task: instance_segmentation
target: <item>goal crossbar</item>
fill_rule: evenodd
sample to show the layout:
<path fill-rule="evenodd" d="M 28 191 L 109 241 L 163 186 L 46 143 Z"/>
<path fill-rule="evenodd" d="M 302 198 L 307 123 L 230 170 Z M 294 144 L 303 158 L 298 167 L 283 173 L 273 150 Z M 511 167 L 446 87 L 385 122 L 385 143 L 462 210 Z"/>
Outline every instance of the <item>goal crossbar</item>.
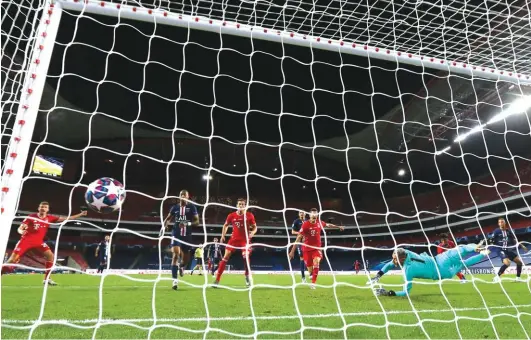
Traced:
<path fill-rule="evenodd" d="M 512 82 L 519 85 L 531 85 L 531 75 L 519 73 L 512 70 L 503 70 L 432 57 L 428 55 L 421 55 L 364 44 L 360 44 L 354 41 L 341 40 L 291 32 L 230 21 L 226 21 L 200 16 L 193 16 L 181 13 L 170 12 L 162 9 L 154 9 L 103 1 L 83 0 L 59 0 L 58 2 L 64 9 L 154 23 L 200 30 L 249 38 L 258 39 L 343 53 L 418 66 L 430 69 L 435 69 L 469 77 L 488 79 L 496 81 L 501 80 Z"/>

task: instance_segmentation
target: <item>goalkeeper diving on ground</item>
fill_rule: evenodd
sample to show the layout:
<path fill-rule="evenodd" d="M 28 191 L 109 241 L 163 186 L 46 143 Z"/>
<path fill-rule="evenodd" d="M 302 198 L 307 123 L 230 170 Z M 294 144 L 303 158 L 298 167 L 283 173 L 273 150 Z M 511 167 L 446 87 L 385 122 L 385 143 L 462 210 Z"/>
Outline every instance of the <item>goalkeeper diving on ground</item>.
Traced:
<path fill-rule="evenodd" d="M 375 293 L 379 296 L 405 296 L 410 293 L 413 283 L 413 279 L 427 279 L 436 280 L 453 278 L 456 274 L 465 268 L 476 264 L 484 260 L 490 251 L 483 247 L 484 240 L 477 244 L 462 245 L 449 250 L 434 257 L 426 253 L 418 254 L 411 251 L 399 248 L 393 253 L 392 260 L 384 266 L 370 282 L 372 284 L 378 282 L 381 277 L 391 269 L 403 269 L 403 275 L 405 279 L 405 289 L 402 291 L 387 290 L 382 288 L 375 289 Z M 481 253 L 470 257 L 468 256 L 475 253 Z"/>

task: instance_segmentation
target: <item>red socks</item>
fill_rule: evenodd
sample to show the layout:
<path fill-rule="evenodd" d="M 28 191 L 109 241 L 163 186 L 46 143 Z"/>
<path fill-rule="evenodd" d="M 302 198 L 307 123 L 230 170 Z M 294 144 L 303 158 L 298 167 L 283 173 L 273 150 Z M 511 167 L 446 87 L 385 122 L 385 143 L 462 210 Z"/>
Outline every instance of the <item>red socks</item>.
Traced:
<path fill-rule="evenodd" d="M 224 259 L 222 259 L 218 267 L 216 279 L 216 281 L 220 281 L 220 279 L 225 269 L 227 261 Z"/>
<path fill-rule="evenodd" d="M 315 266 L 313 267 L 312 276 L 312 283 L 315 284 L 318 274 L 319 270 L 319 266 Z"/>
<path fill-rule="evenodd" d="M 464 280 L 464 275 L 460 272 L 459 271 L 456 275 L 460 280 Z"/>
<path fill-rule="evenodd" d="M 53 262 L 51 261 L 46 261 L 45 263 L 45 267 L 46 269 L 44 275 L 44 280 L 48 280 L 51 271 L 52 265 L 53 267 Z"/>

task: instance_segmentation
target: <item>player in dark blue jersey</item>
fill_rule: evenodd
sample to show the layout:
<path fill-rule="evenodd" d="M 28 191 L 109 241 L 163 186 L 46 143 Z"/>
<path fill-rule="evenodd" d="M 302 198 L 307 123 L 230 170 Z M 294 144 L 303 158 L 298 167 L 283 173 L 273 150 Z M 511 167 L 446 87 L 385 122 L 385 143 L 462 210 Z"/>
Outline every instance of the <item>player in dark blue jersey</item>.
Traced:
<path fill-rule="evenodd" d="M 300 230 L 302 225 L 306 219 L 306 217 L 305 219 L 306 213 L 303 211 L 299 211 L 299 214 L 297 219 L 295 219 L 292 225 L 292 235 L 299 235 Z M 306 283 L 305 271 L 306 269 L 305 262 L 303 256 L 303 250 L 302 245 L 298 245 L 297 247 L 297 251 L 300 261 L 300 268 L 302 280 L 303 283 Z"/>
<path fill-rule="evenodd" d="M 518 254 L 518 242 L 513 230 L 508 224 L 502 216 L 498 220 L 498 224 L 499 228 L 494 231 L 491 243 L 500 248 L 499 255 L 503 263 L 494 279 L 495 282 L 499 282 L 501 279 L 500 277 L 510 265 L 511 261 L 516 264 L 516 275 L 517 273 L 516 281 L 525 281 L 521 279 L 521 275 L 523 263 Z M 522 244 L 520 245 L 527 253 L 527 248 Z"/>
<path fill-rule="evenodd" d="M 213 276 L 215 272 L 220 260 L 221 259 L 223 255 L 222 250 L 222 245 L 219 243 L 218 238 L 213 238 L 213 244 L 208 245 L 208 249 L 207 253 L 209 262 L 209 268 L 208 268 Z"/>
<path fill-rule="evenodd" d="M 178 273 L 183 277 L 183 269 L 188 263 L 190 259 L 190 251 L 192 248 L 192 232 L 193 228 L 199 226 L 199 217 L 197 209 L 195 205 L 188 202 L 189 198 L 189 194 L 187 190 L 181 190 L 179 204 L 174 205 L 170 210 L 170 211 L 164 222 L 167 227 L 173 222 L 172 233 L 172 239 L 171 246 L 173 255 L 172 256 L 172 264 L 171 266 L 173 282 L 172 289 L 177 290 L 178 286 Z M 178 262 L 180 257 L 182 258 L 182 262 Z"/>
<path fill-rule="evenodd" d="M 110 236 L 106 234 L 105 239 L 100 242 L 95 251 L 95 257 L 98 258 L 99 264 L 98 268 L 97 273 L 103 273 L 104 268 L 107 266 L 107 262 L 110 254 L 110 245 L 109 247 Z"/>

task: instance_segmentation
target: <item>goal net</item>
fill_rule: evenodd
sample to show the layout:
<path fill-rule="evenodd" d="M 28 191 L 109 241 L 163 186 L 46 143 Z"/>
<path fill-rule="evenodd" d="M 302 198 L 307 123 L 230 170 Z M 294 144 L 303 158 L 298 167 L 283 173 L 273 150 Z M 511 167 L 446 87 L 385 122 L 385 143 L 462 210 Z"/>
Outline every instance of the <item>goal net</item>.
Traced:
<path fill-rule="evenodd" d="M 531 334 L 531 294 L 527 265 L 531 259 L 525 249 L 531 234 L 528 224 L 531 158 L 529 152 L 531 93 L 530 6 L 523 2 L 462 1 L 191 1 L 1 1 L 2 39 L 2 170 L 0 251 L 9 255 L 16 246 L 18 225 L 43 201 L 50 202 L 51 212 L 69 217 L 85 207 L 84 193 L 90 183 L 101 177 L 114 177 L 126 186 L 127 199 L 118 214 L 99 214 L 90 210 L 87 217 L 51 225 L 46 242 L 55 253 L 54 276 L 60 287 L 42 286 L 42 275 L 2 275 L 2 331 L 5 338 L 115 337 L 152 338 L 331 338 L 410 337 L 418 338 L 527 337 Z M 397 247 L 436 256 L 442 235 L 461 246 L 491 239 L 500 217 L 509 225 L 513 244 L 491 244 L 491 254 L 478 264 L 462 269 L 466 279 L 416 280 L 405 297 L 376 295 L 377 288 L 400 291 L 405 287 L 401 269 L 390 270 L 377 285 L 366 283 L 386 265 Z M 234 210 L 239 196 L 244 198 L 257 221 L 258 231 L 252 243 L 250 288 L 243 279 L 244 259 L 235 251 L 218 289 L 214 289 L 208 250 L 221 235 L 226 216 Z M 201 226 L 194 229 L 190 253 L 203 246 L 205 254 L 193 260 L 204 268 L 187 267 L 176 292 L 172 290 L 170 236 L 161 228 L 171 205 L 177 203 L 182 189 L 190 191 L 190 201 L 198 207 Z M 287 258 L 296 239 L 291 224 L 300 211 L 308 212 L 317 207 L 321 221 L 346 228 L 342 231 L 327 229 L 322 236 L 322 258 L 315 291 L 301 280 L 301 271 L 311 281 L 297 253 L 292 261 Z M 96 273 L 95 249 L 105 235 L 110 235 L 109 257 L 102 274 Z M 43 272 L 43 260 L 37 253 L 26 256 L 15 266 L 18 273 Z M 523 263 L 523 268 L 509 267 L 499 282 L 493 282 L 509 250 L 508 262 Z M 512 285 L 516 273 L 524 283 Z"/>

